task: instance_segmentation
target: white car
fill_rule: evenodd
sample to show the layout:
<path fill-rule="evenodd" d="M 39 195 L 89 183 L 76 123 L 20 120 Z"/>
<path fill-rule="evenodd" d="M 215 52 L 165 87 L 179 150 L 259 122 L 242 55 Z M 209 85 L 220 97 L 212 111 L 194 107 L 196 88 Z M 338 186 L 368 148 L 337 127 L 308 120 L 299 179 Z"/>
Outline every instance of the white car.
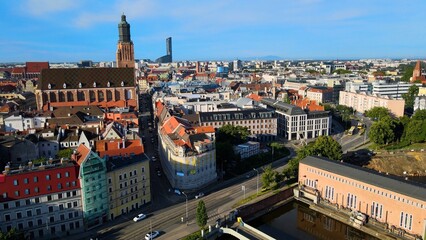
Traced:
<path fill-rule="evenodd" d="M 154 231 L 150 233 L 147 233 L 145 236 L 145 240 L 150 240 L 155 238 L 159 236 L 160 234 L 160 232 L 158 231 Z"/>
<path fill-rule="evenodd" d="M 205 193 L 202 192 L 198 193 L 195 197 L 195 199 L 198 199 L 204 196 L 204 194 Z"/>
<path fill-rule="evenodd" d="M 146 215 L 141 213 L 142 214 L 140 214 L 133 218 L 133 221 L 136 222 L 137 222 L 146 218 Z"/>

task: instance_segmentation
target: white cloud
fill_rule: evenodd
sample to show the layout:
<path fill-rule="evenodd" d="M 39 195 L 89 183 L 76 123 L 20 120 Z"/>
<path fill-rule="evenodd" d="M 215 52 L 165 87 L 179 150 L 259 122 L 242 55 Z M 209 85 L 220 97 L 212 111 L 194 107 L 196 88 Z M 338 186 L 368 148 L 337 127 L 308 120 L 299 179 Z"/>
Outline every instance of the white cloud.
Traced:
<path fill-rule="evenodd" d="M 26 0 L 21 6 L 21 10 L 23 13 L 38 17 L 43 17 L 49 14 L 56 13 L 73 9 L 79 6 L 80 2 L 81 1 L 75 0 Z"/>
<path fill-rule="evenodd" d="M 113 3 L 109 4 L 103 4 L 104 8 L 102 9 L 97 8 L 81 13 L 73 22 L 77 27 L 82 28 L 88 28 L 100 24 L 104 23 L 117 22 L 122 13 L 126 15 L 128 19 L 132 19 L 131 21 L 149 16 L 155 13 L 154 9 L 156 8 L 155 1 L 151 0 L 118 0 Z M 90 6 L 87 6 L 88 10 Z"/>

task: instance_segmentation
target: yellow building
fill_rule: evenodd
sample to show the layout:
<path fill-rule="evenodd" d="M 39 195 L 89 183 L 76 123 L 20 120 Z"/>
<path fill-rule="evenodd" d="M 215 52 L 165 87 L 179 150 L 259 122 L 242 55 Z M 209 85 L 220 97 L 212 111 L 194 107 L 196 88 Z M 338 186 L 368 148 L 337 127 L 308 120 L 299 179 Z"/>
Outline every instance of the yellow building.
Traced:
<path fill-rule="evenodd" d="M 419 91 L 418 96 L 426 96 L 426 87 L 419 87 Z"/>
<path fill-rule="evenodd" d="M 107 172 L 107 183 L 109 202 L 110 203 L 109 210 L 109 219 L 113 219 L 123 214 L 125 214 L 131 211 L 139 208 L 151 201 L 149 158 L 144 153 L 137 155 L 127 155 L 127 157 L 108 157 L 107 162 L 108 171 Z"/>

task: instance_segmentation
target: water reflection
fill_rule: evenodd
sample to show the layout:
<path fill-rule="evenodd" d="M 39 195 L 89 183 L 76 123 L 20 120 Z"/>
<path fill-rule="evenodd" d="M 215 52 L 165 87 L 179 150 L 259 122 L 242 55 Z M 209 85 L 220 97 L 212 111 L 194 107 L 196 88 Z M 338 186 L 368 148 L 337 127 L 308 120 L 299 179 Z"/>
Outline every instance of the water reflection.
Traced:
<path fill-rule="evenodd" d="M 354 228 L 310 209 L 307 205 L 298 202 L 294 202 L 281 207 L 266 215 L 249 223 L 251 225 L 271 236 L 277 239 L 328 239 L 332 240 L 341 239 L 359 240 L 364 239 L 377 239 Z"/>

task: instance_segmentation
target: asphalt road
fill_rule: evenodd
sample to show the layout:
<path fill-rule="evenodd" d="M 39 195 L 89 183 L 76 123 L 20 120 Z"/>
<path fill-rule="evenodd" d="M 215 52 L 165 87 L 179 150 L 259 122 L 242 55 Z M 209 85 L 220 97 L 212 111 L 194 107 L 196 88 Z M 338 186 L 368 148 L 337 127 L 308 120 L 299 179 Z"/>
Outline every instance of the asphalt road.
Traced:
<path fill-rule="evenodd" d="M 199 229 L 195 221 L 196 208 L 199 201 L 192 196 L 188 196 L 188 204 L 185 203 L 185 197 L 183 197 L 183 202 L 155 211 L 149 212 L 145 212 L 149 217 L 141 221 L 136 223 L 130 218 L 123 222 L 98 232 L 97 239 L 142 239 L 145 234 L 156 230 L 161 232 L 159 239 L 177 239 L 182 238 Z M 234 209 L 231 207 L 237 202 L 251 195 L 256 194 L 257 187 L 261 188 L 261 184 L 260 177 L 261 171 L 259 168 L 259 180 L 256 175 L 246 180 L 245 175 L 215 185 L 210 188 L 210 192 L 206 192 L 205 196 L 200 198 L 205 202 L 209 217 L 208 221 L 208 225 L 214 225 L 217 219 L 222 218 Z M 294 156 L 294 151 L 291 151 L 291 155 L 283 159 L 274 162 L 273 166 L 281 170 L 290 158 Z M 188 224 L 186 221 L 186 207 L 188 210 Z M 152 184 L 152 192 L 157 190 Z"/>

